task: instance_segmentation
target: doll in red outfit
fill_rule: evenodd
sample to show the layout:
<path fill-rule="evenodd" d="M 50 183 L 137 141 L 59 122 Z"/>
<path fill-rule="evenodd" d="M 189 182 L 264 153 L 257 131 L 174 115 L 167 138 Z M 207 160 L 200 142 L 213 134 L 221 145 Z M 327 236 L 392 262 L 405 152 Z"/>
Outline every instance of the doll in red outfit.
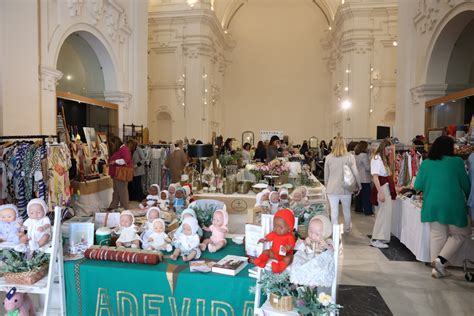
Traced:
<path fill-rule="evenodd" d="M 295 239 L 293 232 L 294 224 L 295 220 L 293 212 L 289 209 L 285 208 L 278 211 L 275 215 L 273 221 L 273 231 L 268 234 L 265 238 L 259 240 L 259 243 L 268 242 L 272 242 L 272 249 L 264 250 L 258 258 L 254 260 L 254 264 L 262 268 L 265 267 L 270 258 L 278 261 L 276 262 L 272 262 L 272 271 L 275 273 L 282 273 L 292 261 L 293 257 L 293 249 L 295 245 Z"/>

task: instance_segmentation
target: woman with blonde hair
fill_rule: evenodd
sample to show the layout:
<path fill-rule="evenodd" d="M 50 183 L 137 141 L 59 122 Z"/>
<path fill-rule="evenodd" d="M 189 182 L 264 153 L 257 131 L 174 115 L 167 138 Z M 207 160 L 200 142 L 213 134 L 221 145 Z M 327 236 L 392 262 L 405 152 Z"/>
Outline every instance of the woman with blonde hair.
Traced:
<path fill-rule="evenodd" d="M 376 206 L 376 218 L 374 226 L 370 245 L 377 248 L 388 248 L 388 243 L 390 242 L 391 232 L 392 208 L 392 200 L 396 199 L 395 187 L 389 164 L 389 157 L 392 144 L 390 140 L 385 139 L 380 143 L 371 160 L 371 174 L 373 178 L 374 185 L 372 191 L 371 199 L 372 205 Z"/>
<path fill-rule="evenodd" d="M 339 201 L 342 204 L 344 217 L 344 229 L 347 234 L 351 231 L 351 215 L 350 210 L 352 195 L 354 193 L 358 194 L 361 187 L 360 180 L 354 156 L 348 152 L 344 139 L 340 137 L 336 137 L 333 143 L 333 150 L 326 158 L 324 169 L 324 177 L 327 196 L 330 204 L 331 214 L 331 220 L 333 224 L 338 224 L 339 206 Z M 357 183 L 358 187 L 357 191 L 355 192 L 350 191 L 344 187 L 344 168 L 345 164 L 349 167 Z"/>

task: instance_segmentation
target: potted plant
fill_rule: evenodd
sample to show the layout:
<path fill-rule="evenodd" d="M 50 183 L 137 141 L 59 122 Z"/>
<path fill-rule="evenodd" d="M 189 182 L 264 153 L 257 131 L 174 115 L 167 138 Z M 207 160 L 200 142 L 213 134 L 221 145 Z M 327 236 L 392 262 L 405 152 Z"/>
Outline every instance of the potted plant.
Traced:
<path fill-rule="evenodd" d="M 269 294 L 269 300 L 272 307 L 279 311 L 285 312 L 293 309 L 293 295 L 296 294 L 296 286 L 291 284 L 289 274 L 286 270 L 284 273 L 275 274 L 270 271 L 264 270 L 263 273 L 262 279 L 258 282 L 261 286 L 262 290 Z"/>
<path fill-rule="evenodd" d="M 1 253 L 3 264 L 4 262 L 3 269 L 5 279 L 8 283 L 23 284 L 34 284 L 46 275 L 48 270 L 49 254 L 42 252 L 30 252 L 22 253 L 9 249 L 4 249 Z"/>
<path fill-rule="evenodd" d="M 338 310 L 342 308 L 341 305 L 332 303 L 332 297 L 322 292 L 318 294 L 317 287 L 297 287 L 297 294 L 295 298 L 295 303 L 296 309 L 300 315 L 307 316 L 328 315 L 334 311 L 337 315 Z"/>

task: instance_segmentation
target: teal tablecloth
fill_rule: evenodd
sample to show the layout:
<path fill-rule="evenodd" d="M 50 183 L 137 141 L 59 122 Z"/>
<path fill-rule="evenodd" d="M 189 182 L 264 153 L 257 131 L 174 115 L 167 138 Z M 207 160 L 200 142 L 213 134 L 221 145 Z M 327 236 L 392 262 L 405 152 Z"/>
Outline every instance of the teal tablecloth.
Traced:
<path fill-rule="evenodd" d="M 253 316 L 254 295 L 250 293 L 250 287 L 255 285 L 255 279 L 248 277 L 248 269 L 252 267 L 251 263 L 235 277 L 211 273 L 190 273 L 189 264 L 180 260 L 176 261 L 165 260 L 157 265 L 132 264 L 82 259 L 77 261 L 70 261 L 65 263 L 65 276 L 68 316 L 79 315 L 118 315 L 205 316 Z M 229 241 L 228 245 L 219 252 L 212 254 L 204 251 L 202 258 L 211 259 L 217 261 L 229 254 L 244 256 L 244 247 Z"/>

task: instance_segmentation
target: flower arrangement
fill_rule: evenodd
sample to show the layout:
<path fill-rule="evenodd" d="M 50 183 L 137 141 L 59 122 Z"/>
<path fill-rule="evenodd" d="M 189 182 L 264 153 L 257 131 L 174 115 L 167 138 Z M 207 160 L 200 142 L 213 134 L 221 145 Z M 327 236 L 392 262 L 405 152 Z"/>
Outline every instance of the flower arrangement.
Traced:
<path fill-rule="evenodd" d="M 282 175 L 288 174 L 290 170 L 288 165 L 284 162 L 280 161 L 282 160 L 274 159 L 276 160 L 273 160 L 267 164 L 261 163 L 251 164 L 247 164 L 246 168 L 251 172 L 256 175 L 257 178 L 261 178 L 265 175 L 281 176 Z"/>
<path fill-rule="evenodd" d="M 297 287 L 297 295 L 295 299 L 295 305 L 297 310 L 300 315 L 307 316 L 323 315 L 327 315 L 332 312 L 336 312 L 343 307 L 341 305 L 332 303 L 332 297 L 323 292 L 317 294 L 317 287 Z"/>

